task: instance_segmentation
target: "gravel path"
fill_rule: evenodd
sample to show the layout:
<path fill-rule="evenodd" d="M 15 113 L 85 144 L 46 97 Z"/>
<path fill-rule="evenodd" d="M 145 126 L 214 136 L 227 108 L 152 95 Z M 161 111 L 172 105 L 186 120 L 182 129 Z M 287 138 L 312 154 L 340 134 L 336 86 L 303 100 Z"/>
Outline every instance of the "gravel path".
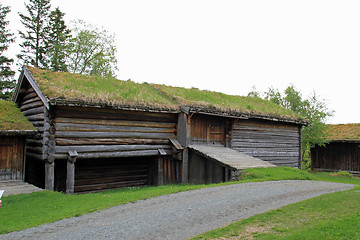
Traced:
<path fill-rule="evenodd" d="M 192 191 L 178 193 L 140 201 L 114 207 L 109 209 L 79 217 L 67 219 L 18 232 L 14 232 L 6 235 L 1 235 L 0 239 L 45 239 L 120 239 L 186 239 L 199 234 L 228 224 L 232 222 L 303 200 L 327 193 L 352 189 L 353 185 L 337 183 L 310 181 L 277 181 L 271 182 L 247 183 L 201 189 Z"/>

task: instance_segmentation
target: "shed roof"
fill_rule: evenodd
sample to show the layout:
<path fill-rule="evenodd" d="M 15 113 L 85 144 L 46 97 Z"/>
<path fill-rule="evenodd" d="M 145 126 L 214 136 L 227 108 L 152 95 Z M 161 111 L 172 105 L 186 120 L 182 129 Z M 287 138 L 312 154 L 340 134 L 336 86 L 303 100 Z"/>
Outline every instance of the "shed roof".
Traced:
<path fill-rule="evenodd" d="M 69 104 L 107 106 L 107 107 L 122 108 L 149 109 L 163 111 L 180 111 L 180 108 L 184 106 L 190 107 L 199 112 L 215 114 L 229 115 L 237 117 L 245 115 L 248 117 L 265 118 L 271 117 L 283 121 L 304 124 L 305 122 L 299 115 L 272 102 L 258 98 L 227 95 L 222 93 L 191 88 L 172 87 L 163 85 L 143 83 L 136 83 L 130 80 L 124 81 L 113 78 L 107 78 L 96 76 L 92 76 L 62 72 L 54 72 L 31 67 L 24 67 L 24 72 L 26 72 L 38 86 L 40 91 L 50 104 Z"/>
<path fill-rule="evenodd" d="M 13 102 L 0 100 L 0 135 L 21 135 L 25 134 L 32 133 L 35 131 L 35 127 L 30 123 L 20 110 L 15 106 L 17 105 Z"/>
<path fill-rule="evenodd" d="M 351 141 L 359 142 L 360 140 L 360 123 L 356 123 L 358 124 L 332 124 L 328 125 L 328 128 L 325 133 L 329 141 L 334 141 L 353 142 Z"/>

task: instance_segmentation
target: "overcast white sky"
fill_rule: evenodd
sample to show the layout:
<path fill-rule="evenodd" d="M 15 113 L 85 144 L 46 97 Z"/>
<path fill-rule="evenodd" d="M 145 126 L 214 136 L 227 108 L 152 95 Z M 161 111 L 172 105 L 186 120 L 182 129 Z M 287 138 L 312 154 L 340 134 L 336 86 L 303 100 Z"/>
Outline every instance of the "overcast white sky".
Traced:
<path fill-rule="evenodd" d="M 118 56 L 118 78 L 124 80 L 130 79 L 137 82 L 146 82 L 185 87 L 193 87 L 235 95 L 247 95 L 254 85 L 258 91 L 263 92 L 272 87 L 281 91 L 292 84 L 307 97 L 314 91 L 327 102 L 328 107 L 335 111 L 335 115 L 327 121 L 331 123 L 360 123 L 359 97 L 360 85 L 360 1 L 356 0 L 251 0 L 245 1 L 235 0 L 98 0 L 51 0 L 52 9 L 58 6 L 65 15 L 68 25 L 70 20 L 79 19 L 103 27 L 111 33 L 116 33 Z M 12 11 L 7 18 L 10 22 L 10 29 L 14 32 L 22 28 L 17 12 L 25 12 L 24 2 L 29 0 L 1 0 L 4 6 L 11 6 Z M 15 42 L 9 53 L 17 54 L 18 48 Z"/>

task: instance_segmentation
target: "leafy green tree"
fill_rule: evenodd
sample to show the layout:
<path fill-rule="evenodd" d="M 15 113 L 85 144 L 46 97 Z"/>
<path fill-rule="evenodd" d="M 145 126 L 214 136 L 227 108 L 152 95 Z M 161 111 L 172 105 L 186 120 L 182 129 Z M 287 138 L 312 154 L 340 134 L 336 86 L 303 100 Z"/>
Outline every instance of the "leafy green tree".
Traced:
<path fill-rule="evenodd" d="M 59 8 L 57 8 L 49 14 L 49 36 L 47 40 L 48 49 L 47 52 L 48 58 L 50 61 L 50 70 L 57 71 L 63 71 L 63 72 L 67 71 L 66 56 L 66 51 L 69 45 L 69 41 L 71 37 L 70 31 L 67 27 L 63 18 L 65 14 L 60 11 Z"/>
<path fill-rule="evenodd" d="M 28 0 L 31 2 L 25 5 L 28 15 L 26 15 L 19 13 L 21 19 L 21 23 L 25 26 L 26 32 L 19 31 L 19 34 L 23 41 L 20 45 L 22 49 L 21 50 L 21 54 L 17 55 L 22 64 L 29 64 L 35 67 L 46 68 L 48 67 L 48 61 L 45 55 L 48 47 L 47 44 L 48 35 L 49 35 L 48 19 L 50 11 L 50 0 Z"/>
<path fill-rule="evenodd" d="M 0 99 L 9 99 L 15 86 L 15 82 L 13 78 L 15 72 L 11 70 L 11 66 L 14 60 L 4 56 L 4 52 L 8 49 L 9 45 L 15 41 L 14 34 L 9 32 L 10 31 L 6 28 L 10 21 L 6 21 L 5 19 L 7 15 L 10 11 L 10 7 L 4 6 L 0 3 Z"/>
<path fill-rule="evenodd" d="M 116 54 L 117 50 L 115 44 L 115 36 L 110 34 L 105 30 L 87 24 L 81 20 L 76 20 L 72 31 L 74 37 L 70 41 L 70 45 L 68 53 L 68 67 L 71 72 L 75 73 L 104 76 L 115 76 L 115 72 L 117 69 L 117 63 Z"/>
<path fill-rule="evenodd" d="M 310 155 L 309 157 L 310 149 L 316 145 L 323 146 L 327 143 L 324 132 L 327 127 L 325 120 L 329 117 L 333 115 L 333 111 L 329 110 L 326 105 L 326 103 L 323 99 L 319 99 L 315 92 L 307 99 L 303 99 L 301 94 L 293 85 L 288 86 L 283 95 L 277 90 L 270 88 L 268 92 L 265 93 L 265 99 L 272 101 L 276 103 L 297 113 L 308 121 L 308 125 L 303 128 L 303 147 L 302 145 L 303 153 L 303 168 L 308 169 L 310 166 Z"/>

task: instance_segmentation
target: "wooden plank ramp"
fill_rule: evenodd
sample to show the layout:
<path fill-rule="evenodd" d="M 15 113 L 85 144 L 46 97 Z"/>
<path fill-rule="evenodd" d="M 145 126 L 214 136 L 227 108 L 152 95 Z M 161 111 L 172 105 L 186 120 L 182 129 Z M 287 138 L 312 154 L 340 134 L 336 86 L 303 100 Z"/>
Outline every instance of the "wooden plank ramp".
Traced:
<path fill-rule="evenodd" d="M 204 145 L 190 145 L 188 148 L 205 157 L 216 161 L 223 165 L 233 169 L 240 170 L 251 168 L 258 168 L 277 167 L 270 163 L 254 157 L 245 154 L 232 149 L 227 147 L 218 146 Z"/>

